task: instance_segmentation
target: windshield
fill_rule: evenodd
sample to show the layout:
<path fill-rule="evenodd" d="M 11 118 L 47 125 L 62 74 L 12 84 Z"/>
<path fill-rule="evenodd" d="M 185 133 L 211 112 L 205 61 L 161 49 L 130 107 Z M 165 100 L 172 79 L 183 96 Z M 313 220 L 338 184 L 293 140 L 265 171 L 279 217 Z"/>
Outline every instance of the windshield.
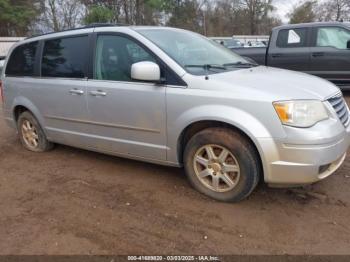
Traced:
<path fill-rule="evenodd" d="M 202 75 L 219 73 L 240 68 L 254 66 L 246 60 L 223 46 L 200 35 L 189 31 L 173 29 L 138 29 L 137 31 L 158 46 L 188 72 L 195 75 Z"/>

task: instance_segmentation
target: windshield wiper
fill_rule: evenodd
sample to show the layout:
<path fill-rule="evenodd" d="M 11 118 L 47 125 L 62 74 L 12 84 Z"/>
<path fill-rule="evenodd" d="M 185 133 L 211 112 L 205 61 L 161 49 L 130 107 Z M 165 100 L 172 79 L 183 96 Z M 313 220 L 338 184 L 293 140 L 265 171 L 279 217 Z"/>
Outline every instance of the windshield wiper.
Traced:
<path fill-rule="evenodd" d="M 184 67 L 202 68 L 206 70 L 214 69 L 227 70 L 227 69 L 224 65 L 222 66 L 223 65 L 209 64 L 206 64 L 202 65 L 184 65 Z"/>
<path fill-rule="evenodd" d="M 247 68 L 254 67 L 258 66 L 258 64 L 246 62 L 237 62 L 233 63 L 227 63 L 222 66 L 228 67 L 233 66 L 231 67 Z"/>

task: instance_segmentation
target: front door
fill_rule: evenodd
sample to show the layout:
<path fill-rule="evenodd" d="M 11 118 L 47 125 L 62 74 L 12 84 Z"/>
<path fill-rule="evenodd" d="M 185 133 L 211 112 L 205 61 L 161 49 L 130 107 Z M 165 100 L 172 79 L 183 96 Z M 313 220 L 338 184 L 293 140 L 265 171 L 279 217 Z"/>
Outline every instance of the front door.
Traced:
<path fill-rule="evenodd" d="M 314 29 L 314 44 L 311 48 L 311 54 L 310 73 L 331 81 L 340 86 L 345 86 L 350 87 L 350 49 L 347 48 L 348 41 L 350 41 L 350 30 L 341 27 L 333 26 L 327 27 L 319 27 Z"/>
<path fill-rule="evenodd" d="M 94 68 L 94 79 L 88 80 L 87 95 L 87 99 L 89 119 L 89 130 L 92 140 L 92 145 L 96 150 L 157 160 L 166 160 L 166 112 L 165 95 L 166 87 L 155 83 L 139 82 L 133 81 L 130 76 L 132 64 L 141 61 L 156 61 L 153 55 L 134 40 L 124 35 L 110 35 L 98 34 L 96 42 Z"/>

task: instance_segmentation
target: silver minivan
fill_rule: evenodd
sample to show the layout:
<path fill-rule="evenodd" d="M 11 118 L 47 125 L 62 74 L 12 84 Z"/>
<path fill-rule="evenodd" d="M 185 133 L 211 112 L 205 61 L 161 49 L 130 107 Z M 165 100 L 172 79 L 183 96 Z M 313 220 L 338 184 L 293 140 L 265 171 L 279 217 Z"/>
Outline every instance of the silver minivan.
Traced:
<path fill-rule="evenodd" d="M 113 155 L 184 168 L 190 182 L 197 190 L 215 199 L 223 201 L 238 201 L 248 197 L 261 179 L 273 186 L 295 186 L 313 183 L 327 177 L 336 171 L 344 161 L 350 141 L 349 110 L 339 89 L 331 83 L 316 77 L 301 73 L 255 65 L 218 44 L 200 35 L 180 29 L 157 27 L 94 26 L 30 38 L 16 44 L 11 50 L 5 64 L 0 83 L 5 118 L 8 124 L 16 129 L 24 147 L 37 153 L 52 149 L 54 142 Z"/>

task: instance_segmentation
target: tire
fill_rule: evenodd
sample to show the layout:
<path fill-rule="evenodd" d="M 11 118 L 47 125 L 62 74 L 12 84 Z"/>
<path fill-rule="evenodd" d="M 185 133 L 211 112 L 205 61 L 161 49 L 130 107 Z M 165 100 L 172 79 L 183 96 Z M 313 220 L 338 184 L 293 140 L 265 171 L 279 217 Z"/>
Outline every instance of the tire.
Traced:
<path fill-rule="evenodd" d="M 200 192 L 218 201 L 231 202 L 238 202 L 250 195 L 257 185 L 262 172 L 261 170 L 259 156 L 251 142 L 239 133 L 227 128 L 208 128 L 198 133 L 191 138 L 185 147 L 184 156 L 184 165 L 187 176 L 191 185 Z"/>
<path fill-rule="evenodd" d="M 24 111 L 26 112 L 21 113 L 18 119 L 17 123 L 17 127 L 21 143 L 27 150 L 35 152 L 45 152 L 50 150 L 53 148 L 54 144 L 47 140 L 47 139 L 39 123 L 33 115 L 33 114 L 28 111 Z"/>

